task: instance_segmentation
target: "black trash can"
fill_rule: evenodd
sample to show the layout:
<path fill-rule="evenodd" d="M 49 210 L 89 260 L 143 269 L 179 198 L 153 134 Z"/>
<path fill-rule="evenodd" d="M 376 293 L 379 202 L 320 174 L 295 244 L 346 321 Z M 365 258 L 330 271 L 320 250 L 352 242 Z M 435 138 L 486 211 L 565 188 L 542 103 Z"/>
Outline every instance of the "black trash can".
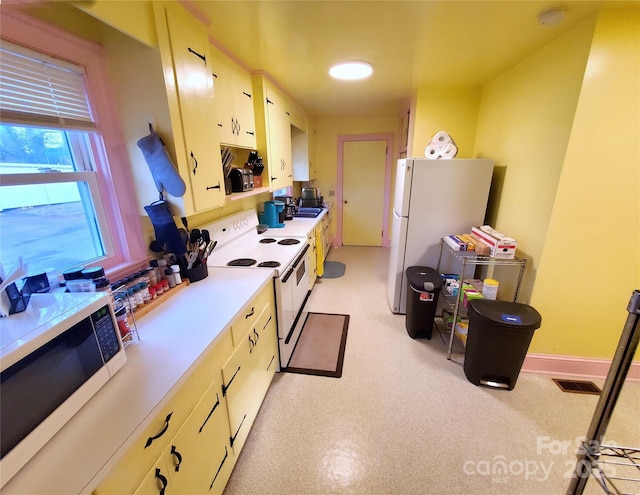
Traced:
<path fill-rule="evenodd" d="M 423 336 L 429 339 L 431 338 L 438 299 L 442 284 L 441 278 L 437 271 L 429 267 L 417 266 L 413 266 L 406 269 L 407 284 L 406 327 L 408 333 L 411 338 L 415 338 L 419 336 Z"/>
<path fill-rule="evenodd" d="M 469 301 L 469 323 L 464 364 L 464 373 L 472 384 L 510 390 L 514 388 L 534 332 L 541 324 L 541 316 L 533 307 L 520 303 L 482 299 Z"/>

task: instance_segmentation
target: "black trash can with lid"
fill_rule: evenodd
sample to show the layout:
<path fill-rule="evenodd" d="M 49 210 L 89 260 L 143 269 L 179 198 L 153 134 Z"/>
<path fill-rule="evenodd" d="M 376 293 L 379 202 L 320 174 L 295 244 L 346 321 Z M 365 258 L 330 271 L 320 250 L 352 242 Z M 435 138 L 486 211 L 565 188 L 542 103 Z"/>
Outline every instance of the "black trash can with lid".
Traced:
<path fill-rule="evenodd" d="M 422 266 L 413 266 L 406 269 L 407 284 L 406 327 L 408 333 L 411 338 L 415 338 L 419 336 L 423 336 L 429 339 L 431 338 L 438 299 L 442 284 L 441 277 L 435 269 Z"/>
<path fill-rule="evenodd" d="M 472 384 L 510 390 L 514 388 L 534 332 L 541 324 L 541 315 L 531 306 L 519 303 L 482 299 L 469 301 L 469 323 L 464 364 L 465 375 Z"/>

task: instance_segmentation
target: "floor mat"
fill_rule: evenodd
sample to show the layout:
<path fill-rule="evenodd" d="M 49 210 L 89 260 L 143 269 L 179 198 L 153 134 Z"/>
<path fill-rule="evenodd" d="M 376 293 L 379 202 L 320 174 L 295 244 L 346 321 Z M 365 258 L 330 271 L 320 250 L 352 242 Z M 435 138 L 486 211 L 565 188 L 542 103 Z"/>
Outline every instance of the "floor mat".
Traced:
<path fill-rule="evenodd" d="M 324 273 L 320 278 L 326 279 L 329 278 L 338 278 L 343 276 L 347 267 L 344 263 L 335 261 L 324 261 Z"/>
<path fill-rule="evenodd" d="M 300 336 L 288 366 L 283 371 L 295 373 L 341 378 L 349 320 L 349 315 L 337 314 L 315 313 L 309 312 L 307 316 Z"/>

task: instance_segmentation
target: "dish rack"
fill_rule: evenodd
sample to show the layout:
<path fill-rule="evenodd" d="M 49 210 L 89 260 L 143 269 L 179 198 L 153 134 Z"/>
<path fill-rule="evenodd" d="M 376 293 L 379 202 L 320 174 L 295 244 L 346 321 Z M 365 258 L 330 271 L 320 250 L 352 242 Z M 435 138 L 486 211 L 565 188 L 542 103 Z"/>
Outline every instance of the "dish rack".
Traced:
<path fill-rule="evenodd" d="M 640 448 L 607 445 L 602 443 L 610 420 L 639 343 L 640 337 L 639 323 L 640 319 L 640 290 L 635 290 L 632 294 L 627 309 L 629 313 L 596 408 L 587 434 L 577 454 L 577 461 L 567 495 L 581 495 L 589 479 L 593 478 L 603 490 L 605 494 L 628 495 L 640 493 Z"/>

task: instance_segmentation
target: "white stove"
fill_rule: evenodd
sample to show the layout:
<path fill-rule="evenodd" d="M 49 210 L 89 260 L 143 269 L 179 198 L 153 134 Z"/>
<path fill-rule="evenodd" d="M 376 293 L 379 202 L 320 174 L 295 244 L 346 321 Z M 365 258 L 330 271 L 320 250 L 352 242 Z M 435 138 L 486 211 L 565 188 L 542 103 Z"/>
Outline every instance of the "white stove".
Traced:
<path fill-rule="evenodd" d="M 306 253 L 309 248 L 306 237 L 291 237 L 278 232 L 277 229 L 269 229 L 262 233 L 258 233 L 257 228 L 259 221 L 255 210 L 246 210 L 201 227 L 208 230 L 213 241 L 217 242 L 216 247 L 206 260 L 208 266 L 232 270 L 255 269 L 271 270 L 274 275 L 274 283 L 277 311 L 279 348 L 280 354 L 280 367 L 285 368 L 288 364 L 300 334 L 303 322 L 299 318 L 309 293 L 309 285 Z"/>

